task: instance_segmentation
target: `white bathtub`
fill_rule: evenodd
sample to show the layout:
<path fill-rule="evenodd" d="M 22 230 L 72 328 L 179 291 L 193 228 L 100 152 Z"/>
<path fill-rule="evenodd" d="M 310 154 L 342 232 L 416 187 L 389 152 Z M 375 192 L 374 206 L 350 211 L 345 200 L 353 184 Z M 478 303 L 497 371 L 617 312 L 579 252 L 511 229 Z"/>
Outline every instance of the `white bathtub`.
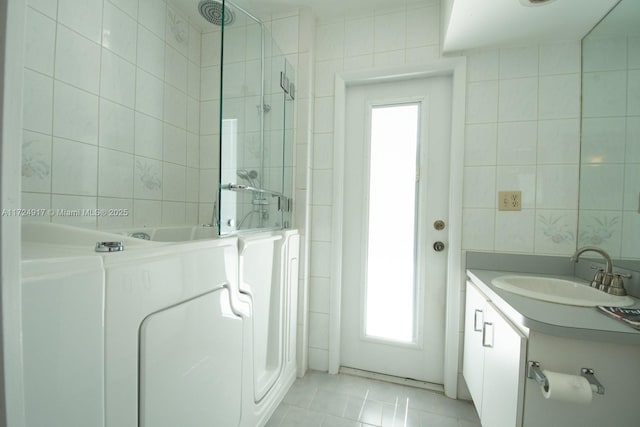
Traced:
<path fill-rule="evenodd" d="M 177 419 L 184 419 L 183 426 L 216 425 L 254 427 L 264 425 L 296 378 L 296 347 L 297 275 L 299 236 L 295 230 L 272 231 L 235 237 L 217 238 L 214 228 L 195 226 L 122 229 L 107 232 L 46 223 L 23 224 L 23 309 L 27 427 L 42 425 L 45 419 L 48 426 L 89 425 L 97 427 L 173 427 Z M 123 252 L 95 253 L 95 242 L 121 240 L 125 248 Z M 151 240 L 135 238 L 130 235 L 145 232 Z M 56 360 L 65 360 L 59 371 L 54 370 Z M 216 382 L 201 381 L 215 376 Z"/>

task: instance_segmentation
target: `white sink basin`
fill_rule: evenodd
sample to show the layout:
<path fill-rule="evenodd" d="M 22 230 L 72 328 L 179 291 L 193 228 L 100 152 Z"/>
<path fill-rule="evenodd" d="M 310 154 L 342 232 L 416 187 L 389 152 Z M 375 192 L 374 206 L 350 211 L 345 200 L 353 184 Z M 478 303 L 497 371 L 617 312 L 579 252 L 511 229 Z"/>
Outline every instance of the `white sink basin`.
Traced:
<path fill-rule="evenodd" d="M 501 276 L 492 280 L 493 285 L 500 289 L 527 297 L 550 302 L 568 305 L 581 306 L 595 306 L 599 305 L 622 306 L 630 306 L 635 303 L 634 299 L 628 296 L 617 296 L 611 295 L 591 287 L 584 283 L 568 280 L 548 277 L 530 276 L 522 276 L 515 275 L 511 276 Z"/>

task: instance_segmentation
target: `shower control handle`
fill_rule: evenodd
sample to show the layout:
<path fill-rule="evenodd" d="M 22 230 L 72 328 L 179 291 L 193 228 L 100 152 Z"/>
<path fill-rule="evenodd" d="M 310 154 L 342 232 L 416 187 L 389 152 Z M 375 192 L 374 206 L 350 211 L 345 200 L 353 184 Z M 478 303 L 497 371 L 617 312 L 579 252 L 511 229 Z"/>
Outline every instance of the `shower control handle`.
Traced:
<path fill-rule="evenodd" d="M 440 252 L 444 250 L 445 246 L 445 244 L 444 243 L 440 241 L 436 241 L 433 245 L 433 249 L 437 252 Z"/>

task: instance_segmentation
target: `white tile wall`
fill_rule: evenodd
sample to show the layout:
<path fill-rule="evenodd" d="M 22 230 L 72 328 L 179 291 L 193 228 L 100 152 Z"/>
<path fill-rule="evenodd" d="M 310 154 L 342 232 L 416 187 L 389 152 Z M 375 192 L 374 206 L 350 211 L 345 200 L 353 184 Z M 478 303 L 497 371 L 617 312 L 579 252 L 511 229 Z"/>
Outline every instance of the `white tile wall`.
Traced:
<path fill-rule="evenodd" d="M 580 43 L 574 42 L 494 49 L 468 52 L 467 118 L 465 150 L 465 167 L 463 225 L 463 249 L 470 250 L 547 254 L 569 254 L 575 249 L 578 200 L 578 169 L 580 142 Z M 497 211 L 497 192 L 501 190 L 522 190 L 523 210 L 514 212 Z M 495 173 L 495 184 L 489 184 Z"/>
<path fill-rule="evenodd" d="M 637 100 L 640 96 L 640 43 L 637 35 L 628 37 L 608 36 L 599 38 L 591 37 L 583 43 L 585 51 L 584 62 L 583 112 L 582 131 L 583 138 L 581 161 L 580 212 L 578 241 L 580 245 L 594 245 L 602 247 L 615 257 L 638 258 L 638 245 L 631 236 L 638 236 L 640 229 L 638 210 L 640 205 L 640 155 L 640 105 Z M 623 189 L 623 191 L 611 191 L 611 189 Z"/>
<path fill-rule="evenodd" d="M 177 224 L 197 221 L 199 182 L 200 31 L 163 0 L 66 0 L 52 1 L 30 0 L 27 14 L 27 45 L 25 51 L 23 190 L 23 203 L 65 209 L 107 207 L 130 209 L 130 217 L 106 218 L 53 217 L 43 219 L 92 227 L 121 227 L 135 225 Z"/>
<path fill-rule="evenodd" d="M 334 80 L 336 74 L 342 71 L 424 63 L 439 56 L 440 8 L 435 1 L 427 4 L 407 6 L 403 4 L 392 9 L 377 10 L 346 17 L 336 17 L 329 21 L 317 21 L 315 41 L 314 89 L 314 101 L 312 110 L 314 139 L 311 152 L 313 159 L 311 206 L 310 280 L 311 288 L 310 302 L 309 365 L 312 369 L 326 370 L 328 366 L 328 337 L 329 289 L 331 278 L 331 221 L 333 174 Z M 488 112 L 490 117 L 497 117 L 498 105 L 498 84 L 492 81 L 487 87 L 478 86 L 478 91 L 483 93 L 482 102 L 470 107 L 479 123 L 483 123 Z M 493 141 L 477 143 L 494 146 L 493 158 L 484 160 L 495 165 L 495 146 L 497 142 L 495 126 Z M 478 135 L 478 139 L 490 139 L 490 131 Z M 477 201 L 492 206 L 493 202 Z M 487 197 L 494 198 L 493 194 L 487 193 Z M 490 105 L 493 98 L 493 111 Z"/>

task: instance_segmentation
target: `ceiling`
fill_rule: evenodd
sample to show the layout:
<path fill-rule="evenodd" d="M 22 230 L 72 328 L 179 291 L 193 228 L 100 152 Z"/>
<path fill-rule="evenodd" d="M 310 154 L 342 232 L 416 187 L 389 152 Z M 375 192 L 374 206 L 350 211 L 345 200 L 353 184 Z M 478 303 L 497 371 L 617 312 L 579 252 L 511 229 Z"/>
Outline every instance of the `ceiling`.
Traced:
<path fill-rule="evenodd" d="M 330 19 L 336 16 L 347 16 L 374 10 L 399 8 L 409 4 L 442 4 L 448 24 L 443 49 L 445 53 L 478 48 L 555 41 L 581 40 L 593 27 L 619 0 L 552 0 L 546 4 L 538 6 L 526 6 L 522 4 L 525 0 L 232 0 L 262 20 L 268 19 L 273 15 L 285 13 L 298 8 L 309 8 L 318 19 Z M 170 0 L 180 9 L 191 17 L 192 21 L 203 29 L 210 28 L 211 24 L 205 21 L 197 12 L 198 0 Z M 638 0 L 626 0 L 634 3 Z"/>
<path fill-rule="evenodd" d="M 450 11 L 450 19 L 444 43 L 443 50 L 447 52 L 494 46 L 503 46 L 536 42 L 545 42 L 579 40 L 583 38 L 604 15 L 616 4 L 619 0 L 556 0 L 539 6 L 525 6 L 518 0 L 445 0 Z"/>

